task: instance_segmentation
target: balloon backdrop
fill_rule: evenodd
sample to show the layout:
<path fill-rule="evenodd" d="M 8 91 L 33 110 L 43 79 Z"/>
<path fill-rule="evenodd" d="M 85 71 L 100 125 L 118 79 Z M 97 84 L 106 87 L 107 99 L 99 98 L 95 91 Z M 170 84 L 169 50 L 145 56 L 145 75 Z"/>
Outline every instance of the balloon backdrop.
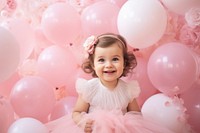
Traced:
<path fill-rule="evenodd" d="M 1 0 L 0 5 L 0 95 L 4 96 L 5 101 L 0 100 L 0 123 L 4 122 L 6 124 L 0 124 L 0 132 L 6 132 L 9 126 L 9 133 L 38 132 L 47 132 L 43 123 L 51 121 L 69 113 L 77 97 L 75 86 L 78 77 L 89 79 L 93 78 L 81 70 L 81 65 L 84 58 L 84 51 L 82 44 L 88 35 L 98 35 L 102 33 L 109 32 L 120 34 L 127 40 L 129 51 L 134 53 L 138 62 L 137 66 L 131 74 L 122 79 L 127 81 L 134 80 L 138 81 L 142 90 L 141 94 L 138 98 L 138 102 L 142 109 L 144 116 L 177 132 L 186 133 L 190 132 L 190 125 L 194 132 L 199 132 L 199 99 L 200 55 L 200 0 L 92 0 Z M 11 127 L 11 122 L 13 119 L 16 120 Z M 24 117 L 28 117 L 28 119 L 21 119 Z M 188 115 L 188 122 L 185 116 Z M 13 114 L 16 114 L 14 119 Z"/>

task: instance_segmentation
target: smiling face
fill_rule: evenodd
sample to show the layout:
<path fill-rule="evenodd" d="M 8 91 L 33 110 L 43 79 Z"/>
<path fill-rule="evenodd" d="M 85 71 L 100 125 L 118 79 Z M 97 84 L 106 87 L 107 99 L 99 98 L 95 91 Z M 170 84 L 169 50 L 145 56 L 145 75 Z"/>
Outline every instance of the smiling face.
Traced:
<path fill-rule="evenodd" d="M 94 64 L 93 69 L 94 69 L 96 74 L 100 79 L 103 85 L 104 85 L 110 88 L 114 88 L 117 84 L 118 78 L 122 75 L 124 67 L 124 61 L 123 52 L 121 48 L 120 47 L 117 42 L 105 48 L 100 47 L 96 47 L 94 55 Z"/>

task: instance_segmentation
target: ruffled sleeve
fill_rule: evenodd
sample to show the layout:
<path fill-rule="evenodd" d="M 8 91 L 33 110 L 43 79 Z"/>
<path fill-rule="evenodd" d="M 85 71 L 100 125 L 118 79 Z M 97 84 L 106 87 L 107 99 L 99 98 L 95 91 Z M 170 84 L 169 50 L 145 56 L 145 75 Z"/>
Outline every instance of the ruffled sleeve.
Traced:
<path fill-rule="evenodd" d="M 131 101 L 139 96 L 139 95 L 141 91 L 139 84 L 136 80 L 134 80 L 127 83 L 128 96 L 130 100 Z"/>
<path fill-rule="evenodd" d="M 96 88 L 97 82 L 96 84 L 97 80 L 95 79 L 87 80 L 82 78 L 78 78 L 76 82 L 76 90 L 78 94 L 82 96 L 83 99 L 87 102 L 91 102 L 91 101 L 93 97 L 96 93 L 97 91 L 97 86 Z"/>

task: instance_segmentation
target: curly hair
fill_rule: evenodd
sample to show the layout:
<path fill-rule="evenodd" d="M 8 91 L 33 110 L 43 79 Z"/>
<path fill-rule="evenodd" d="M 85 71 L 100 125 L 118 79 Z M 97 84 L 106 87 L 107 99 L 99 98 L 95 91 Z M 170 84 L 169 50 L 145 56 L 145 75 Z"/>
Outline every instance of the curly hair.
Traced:
<path fill-rule="evenodd" d="M 134 56 L 133 52 L 129 52 L 127 46 L 126 40 L 121 35 L 117 34 L 109 33 L 105 33 L 107 34 L 103 34 L 97 37 L 98 38 L 97 42 L 96 42 L 94 47 L 100 47 L 105 48 L 110 46 L 114 44 L 118 44 L 122 49 L 123 50 L 124 64 L 124 69 L 122 74 L 121 77 L 123 76 L 125 77 L 130 72 L 137 66 L 137 61 L 135 55 Z M 93 68 L 94 62 L 94 57 L 95 51 L 94 54 L 90 54 L 87 59 L 85 59 L 81 67 L 85 73 L 91 73 L 93 77 L 97 77 L 97 76 Z"/>

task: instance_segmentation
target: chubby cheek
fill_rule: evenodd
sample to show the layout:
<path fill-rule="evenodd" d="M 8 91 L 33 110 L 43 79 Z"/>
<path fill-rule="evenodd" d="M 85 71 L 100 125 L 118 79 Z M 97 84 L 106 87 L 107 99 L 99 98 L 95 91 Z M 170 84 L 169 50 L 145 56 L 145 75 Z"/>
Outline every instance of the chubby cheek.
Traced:
<path fill-rule="evenodd" d="M 123 74 L 124 68 L 123 68 L 118 71 L 118 72 L 120 76 Z"/>
<path fill-rule="evenodd" d="M 125 66 L 123 65 L 119 65 L 118 68 L 118 73 L 121 74 L 123 73 Z"/>
<path fill-rule="evenodd" d="M 97 65 L 94 64 L 93 69 L 95 72 L 97 76 L 102 72 L 102 68 Z"/>
<path fill-rule="evenodd" d="M 103 68 L 101 67 L 95 67 L 96 74 L 97 73 L 102 73 L 103 72 Z"/>

